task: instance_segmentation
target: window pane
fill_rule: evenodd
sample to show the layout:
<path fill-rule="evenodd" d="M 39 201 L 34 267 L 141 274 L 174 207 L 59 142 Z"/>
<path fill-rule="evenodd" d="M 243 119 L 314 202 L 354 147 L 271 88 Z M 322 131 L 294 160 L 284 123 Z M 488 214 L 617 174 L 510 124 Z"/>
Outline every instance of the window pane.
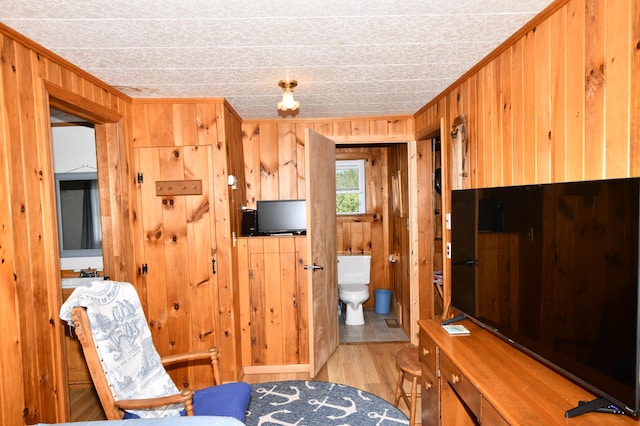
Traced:
<path fill-rule="evenodd" d="M 355 160 L 336 160 L 336 214 L 363 214 L 366 212 L 365 187 L 365 160 L 361 159 Z"/>
<path fill-rule="evenodd" d="M 336 170 L 336 188 L 338 191 L 351 190 L 358 190 L 359 188 L 358 170 L 354 168 L 340 168 Z"/>
<path fill-rule="evenodd" d="M 359 198 L 358 194 L 337 194 L 336 201 L 336 213 L 359 213 Z"/>

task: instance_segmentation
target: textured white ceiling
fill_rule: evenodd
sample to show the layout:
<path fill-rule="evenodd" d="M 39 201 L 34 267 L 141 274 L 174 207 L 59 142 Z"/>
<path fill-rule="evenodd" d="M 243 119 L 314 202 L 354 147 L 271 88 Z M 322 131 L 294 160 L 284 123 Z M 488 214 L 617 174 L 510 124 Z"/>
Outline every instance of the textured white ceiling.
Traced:
<path fill-rule="evenodd" d="M 0 0 L 0 21 L 30 38 L 132 97 L 226 98 L 243 119 L 280 117 L 276 105 L 282 94 L 276 82 L 287 77 L 299 81 L 294 96 L 300 103 L 299 118 L 413 114 L 548 5 L 550 0 L 173 0 Z"/>

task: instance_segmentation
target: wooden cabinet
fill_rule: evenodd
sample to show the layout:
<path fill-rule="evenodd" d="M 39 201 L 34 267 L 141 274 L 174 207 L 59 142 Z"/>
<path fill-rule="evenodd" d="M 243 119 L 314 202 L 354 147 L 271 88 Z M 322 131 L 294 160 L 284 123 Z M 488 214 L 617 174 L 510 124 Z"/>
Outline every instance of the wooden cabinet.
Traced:
<path fill-rule="evenodd" d="M 92 387 L 93 385 L 87 365 L 84 356 L 81 345 L 78 339 L 73 333 L 73 329 L 67 326 L 65 329 L 65 334 L 64 341 L 69 388 Z M 62 291 L 63 302 L 69 297 L 73 290 L 72 288 L 64 288 Z"/>
<path fill-rule="evenodd" d="M 242 362 L 245 373 L 259 370 L 273 372 L 289 372 L 297 367 L 301 371 L 308 371 L 309 355 L 308 301 L 307 288 L 307 272 L 304 268 L 306 253 L 306 236 L 283 236 L 279 237 L 245 237 L 237 239 L 240 316 L 241 329 Z"/>
<path fill-rule="evenodd" d="M 577 405 L 579 400 L 593 400 L 595 396 L 517 349 L 503 340 L 468 320 L 463 323 L 472 333 L 468 336 L 449 336 L 436 320 L 420 320 L 419 324 L 420 332 L 420 353 L 423 376 L 422 425 L 529 425 L 533 424 L 546 425 L 558 424 L 569 425 L 579 425 L 638 424 L 631 417 L 598 413 L 589 413 L 568 420 L 563 413 Z M 435 378 L 436 386 L 428 387 Z"/>
<path fill-rule="evenodd" d="M 437 425 L 440 417 L 439 406 L 440 408 L 440 393 L 437 366 L 437 355 L 435 342 L 422 330 L 419 331 L 419 356 L 422 369 L 422 395 L 421 399 L 422 407 L 422 426 Z"/>

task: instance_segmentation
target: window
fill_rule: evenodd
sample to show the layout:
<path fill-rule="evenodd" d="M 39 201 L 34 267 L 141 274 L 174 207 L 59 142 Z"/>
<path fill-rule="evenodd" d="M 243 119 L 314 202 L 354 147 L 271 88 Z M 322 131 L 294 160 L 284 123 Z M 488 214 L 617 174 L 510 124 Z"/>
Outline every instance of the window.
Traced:
<path fill-rule="evenodd" d="M 365 160 L 338 160 L 336 163 L 336 214 L 362 214 L 366 213 L 365 183 L 364 174 L 364 168 Z"/>

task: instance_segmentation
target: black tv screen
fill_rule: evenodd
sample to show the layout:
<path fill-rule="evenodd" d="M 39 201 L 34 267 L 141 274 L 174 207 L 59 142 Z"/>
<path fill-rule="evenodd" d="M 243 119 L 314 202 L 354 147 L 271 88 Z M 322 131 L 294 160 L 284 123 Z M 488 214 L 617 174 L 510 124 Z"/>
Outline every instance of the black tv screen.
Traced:
<path fill-rule="evenodd" d="M 638 378 L 639 346 L 638 329 L 639 178 L 605 180 L 460 190 L 452 190 L 451 217 L 451 303 L 455 309 L 586 388 L 598 396 L 599 404 L 604 401 L 636 417 L 639 409 Z"/>
<path fill-rule="evenodd" d="M 257 232 L 261 235 L 288 234 L 306 234 L 306 204 L 305 200 L 259 200 L 257 203 Z"/>

